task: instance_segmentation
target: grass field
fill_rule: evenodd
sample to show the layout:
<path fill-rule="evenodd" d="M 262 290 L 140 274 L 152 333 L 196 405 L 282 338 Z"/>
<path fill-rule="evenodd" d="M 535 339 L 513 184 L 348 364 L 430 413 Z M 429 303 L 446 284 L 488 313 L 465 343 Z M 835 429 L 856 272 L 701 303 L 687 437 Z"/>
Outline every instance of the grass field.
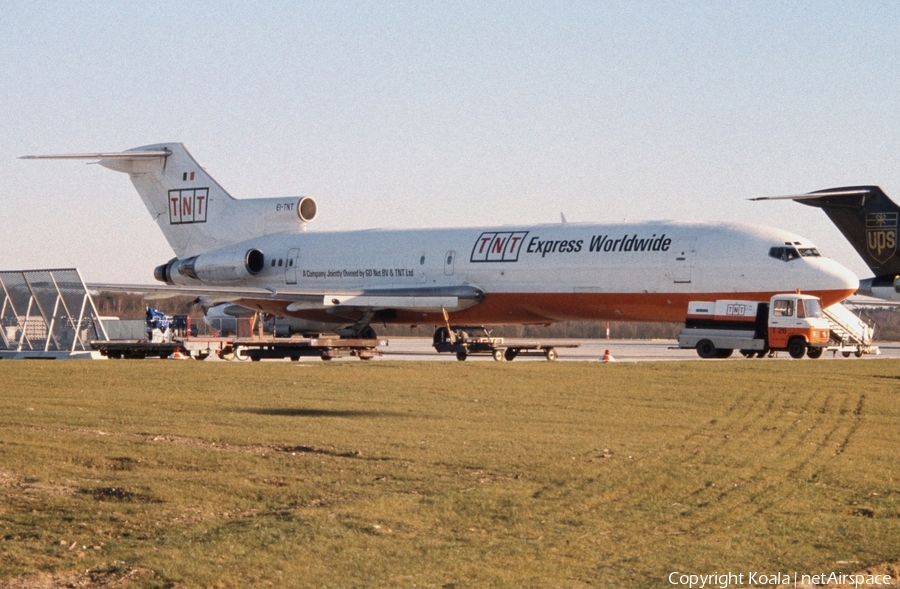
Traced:
<path fill-rule="evenodd" d="M 0 585 L 17 586 L 37 573 L 87 571 L 125 587 L 670 587 L 668 573 L 856 571 L 875 563 L 900 561 L 900 402 L 900 362 L 874 360 L 838 362 L 492 363 L 427 362 L 235 363 L 136 361 L 88 362 L 0 362 Z"/>

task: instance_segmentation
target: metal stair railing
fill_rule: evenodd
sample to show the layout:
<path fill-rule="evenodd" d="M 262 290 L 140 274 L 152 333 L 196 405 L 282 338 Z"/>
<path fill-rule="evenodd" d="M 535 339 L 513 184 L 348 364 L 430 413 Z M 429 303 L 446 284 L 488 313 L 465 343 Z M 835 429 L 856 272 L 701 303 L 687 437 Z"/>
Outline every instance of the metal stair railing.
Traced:
<path fill-rule="evenodd" d="M 838 335 L 840 339 L 834 338 L 837 342 L 859 345 L 867 349 L 872 345 L 874 329 L 842 304 L 838 303 L 823 310 L 831 325 L 832 333 Z"/>

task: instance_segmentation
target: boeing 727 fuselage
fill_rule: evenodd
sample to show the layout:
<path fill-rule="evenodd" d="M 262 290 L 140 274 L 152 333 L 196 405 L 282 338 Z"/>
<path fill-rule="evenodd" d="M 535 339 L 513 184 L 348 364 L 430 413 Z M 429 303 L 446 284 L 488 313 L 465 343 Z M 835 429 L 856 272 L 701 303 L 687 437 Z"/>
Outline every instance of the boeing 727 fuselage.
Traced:
<path fill-rule="evenodd" d="M 570 223 L 446 229 L 407 229 L 324 232 L 304 231 L 306 223 L 315 217 L 316 203 L 307 197 L 235 200 L 207 174 L 180 143 L 164 143 L 123 152 L 30 157 L 95 159 L 105 167 L 127 173 L 177 256 L 156 269 L 155 276 L 165 284 L 151 289 L 120 284 L 116 287 L 201 295 L 273 314 L 298 317 L 361 333 L 372 324 L 442 324 L 445 310 L 456 325 L 539 324 L 573 320 L 684 321 L 689 300 L 743 299 L 763 301 L 778 293 L 800 291 L 820 297 L 825 307 L 844 299 L 857 289 L 858 280 L 848 269 L 821 254 L 809 240 L 779 229 L 743 224 L 660 222 L 609 224 Z"/>

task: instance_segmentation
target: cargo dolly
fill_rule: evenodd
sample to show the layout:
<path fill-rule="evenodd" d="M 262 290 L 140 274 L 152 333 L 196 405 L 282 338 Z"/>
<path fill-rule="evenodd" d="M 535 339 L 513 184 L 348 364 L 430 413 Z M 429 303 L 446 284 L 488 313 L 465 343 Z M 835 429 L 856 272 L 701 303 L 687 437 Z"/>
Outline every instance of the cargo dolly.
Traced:
<path fill-rule="evenodd" d="M 483 327 L 441 327 L 436 330 L 433 339 L 433 346 L 438 353 L 455 353 L 458 361 L 464 361 L 469 355 L 491 355 L 495 361 L 511 361 L 520 356 L 543 356 L 549 361 L 555 361 L 558 356 L 556 348 L 577 348 L 580 344 L 507 343 L 503 338 L 491 337 L 490 332 Z M 481 331 L 482 335 L 470 335 L 476 331 Z"/>

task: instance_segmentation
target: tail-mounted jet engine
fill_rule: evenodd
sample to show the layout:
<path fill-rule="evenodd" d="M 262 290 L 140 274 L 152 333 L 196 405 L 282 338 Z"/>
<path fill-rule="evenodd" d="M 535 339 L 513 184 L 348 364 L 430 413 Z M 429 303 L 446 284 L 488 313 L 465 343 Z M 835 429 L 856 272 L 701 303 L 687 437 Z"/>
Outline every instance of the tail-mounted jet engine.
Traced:
<path fill-rule="evenodd" d="M 265 268 L 265 255 L 257 248 L 243 249 L 229 248 L 201 254 L 183 259 L 174 258 L 168 262 L 155 268 L 154 275 L 156 280 L 172 285 L 195 285 L 199 282 L 206 283 L 234 283 L 259 274 Z M 258 213 L 247 211 L 247 216 L 259 218 L 269 232 L 296 231 L 299 218 L 301 231 L 307 222 L 312 221 L 317 216 L 317 204 L 312 197 L 300 197 L 289 206 L 296 211 L 296 217 L 291 216 L 286 220 L 284 216 L 282 206 L 286 206 L 284 198 L 240 201 L 244 208 L 259 208 Z"/>
<path fill-rule="evenodd" d="M 265 268 L 265 255 L 257 248 L 243 249 L 221 250 L 202 254 L 180 260 L 175 258 L 166 263 L 155 268 L 154 273 L 156 280 L 170 284 L 178 284 L 187 285 L 194 284 L 198 281 L 208 283 L 228 283 L 240 281 L 260 273 Z"/>
<path fill-rule="evenodd" d="M 312 198 L 307 196 L 301 198 L 298 205 L 298 215 L 303 222 L 307 222 L 311 221 L 316 217 L 317 211 L 317 202 Z"/>

